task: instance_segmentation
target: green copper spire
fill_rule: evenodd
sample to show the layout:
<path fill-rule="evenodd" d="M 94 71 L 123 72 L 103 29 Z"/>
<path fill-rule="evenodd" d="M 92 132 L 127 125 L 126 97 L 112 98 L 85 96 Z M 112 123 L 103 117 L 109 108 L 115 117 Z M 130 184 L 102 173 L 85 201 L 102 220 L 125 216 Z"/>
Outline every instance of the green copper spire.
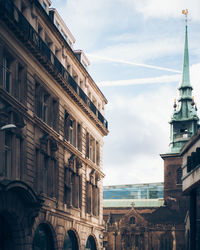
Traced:
<path fill-rule="evenodd" d="M 170 153 L 178 153 L 185 144 L 196 132 L 198 128 L 198 124 L 197 124 L 199 119 L 197 115 L 197 109 L 195 105 L 194 101 L 192 97 L 192 87 L 190 83 L 189 64 L 188 42 L 187 21 L 187 12 L 185 12 L 186 17 L 185 36 L 184 52 L 183 65 L 182 80 L 179 88 L 179 93 L 178 106 L 175 100 L 174 107 L 174 111 L 171 118 L 170 125 L 171 123 L 170 144 Z"/>
<path fill-rule="evenodd" d="M 189 65 L 189 61 L 188 44 L 188 40 L 187 29 L 187 25 L 186 23 L 185 32 L 185 39 L 184 54 L 183 67 L 182 82 L 181 86 L 184 87 L 189 86 L 187 87 L 191 87 L 190 82 Z"/>

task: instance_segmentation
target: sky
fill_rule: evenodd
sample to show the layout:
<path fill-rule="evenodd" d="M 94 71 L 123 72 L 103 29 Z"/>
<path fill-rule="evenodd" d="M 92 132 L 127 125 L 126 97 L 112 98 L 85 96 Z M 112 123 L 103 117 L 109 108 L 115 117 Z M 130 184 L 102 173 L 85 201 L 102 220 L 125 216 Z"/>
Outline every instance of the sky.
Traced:
<path fill-rule="evenodd" d="M 173 110 L 174 98 L 178 98 L 178 88 L 181 78 L 183 59 L 185 23 L 185 18 L 182 14 L 182 9 L 188 9 L 188 31 L 190 66 L 190 78 L 193 89 L 194 100 L 200 109 L 200 17 L 199 13 L 200 5 L 200 0 L 169 0 L 165 1 L 155 0 L 52 0 L 52 7 L 56 8 L 76 40 L 75 49 L 82 49 L 90 60 L 89 72 L 109 102 L 105 107 L 105 117 L 108 121 L 110 134 L 104 138 L 103 161 L 103 171 L 106 175 L 103 182 L 106 185 L 145 183 L 159 182 L 163 181 L 163 161 L 159 155 L 169 152 L 169 134 L 170 128 L 169 123 Z"/>

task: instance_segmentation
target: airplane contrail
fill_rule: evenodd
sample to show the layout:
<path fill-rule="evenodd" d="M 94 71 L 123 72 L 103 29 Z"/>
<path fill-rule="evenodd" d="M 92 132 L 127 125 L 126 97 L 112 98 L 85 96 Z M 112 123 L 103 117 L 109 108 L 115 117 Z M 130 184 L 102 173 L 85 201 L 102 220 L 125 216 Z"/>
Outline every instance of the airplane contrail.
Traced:
<path fill-rule="evenodd" d="M 133 62 L 124 60 L 111 58 L 95 55 L 91 54 L 87 54 L 88 57 L 91 58 L 97 59 L 100 60 L 108 61 L 112 62 L 116 62 L 126 64 L 142 67 L 148 68 L 155 69 L 163 71 L 171 72 L 176 73 L 181 73 L 181 71 L 176 70 L 168 68 L 162 67 L 146 64 Z"/>
<path fill-rule="evenodd" d="M 125 86 L 136 85 L 147 84 L 164 83 L 168 83 L 180 81 L 181 75 L 182 74 L 175 74 L 173 75 L 166 75 L 155 77 L 147 78 L 143 78 L 133 79 L 125 80 L 107 81 L 103 81 L 98 83 L 97 82 L 98 86 L 104 87 L 106 87 L 111 86 L 109 87 L 118 86 Z"/>

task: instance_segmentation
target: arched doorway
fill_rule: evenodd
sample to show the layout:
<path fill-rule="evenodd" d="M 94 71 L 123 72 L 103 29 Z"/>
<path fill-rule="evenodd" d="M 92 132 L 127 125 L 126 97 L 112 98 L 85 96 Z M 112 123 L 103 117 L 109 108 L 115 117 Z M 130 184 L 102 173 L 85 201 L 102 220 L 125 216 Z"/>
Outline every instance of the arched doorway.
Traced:
<path fill-rule="evenodd" d="M 96 243 L 94 237 L 90 235 L 87 240 L 86 245 L 86 250 L 97 250 L 96 245 Z"/>
<path fill-rule="evenodd" d="M 13 234 L 11 229 L 9 225 L 7 220 L 6 219 L 3 215 L 0 215 L 0 249 L 3 250 L 11 250 L 13 249 L 15 245 L 13 241 Z"/>
<path fill-rule="evenodd" d="M 80 249 L 78 247 L 78 242 L 75 232 L 71 230 L 69 230 L 66 234 L 64 239 L 63 250 L 76 250 Z"/>
<path fill-rule="evenodd" d="M 54 242 L 51 230 L 47 224 L 42 223 L 42 224 L 39 225 L 36 230 L 35 233 L 33 241 L 33 250 L 54 250 Z"/>

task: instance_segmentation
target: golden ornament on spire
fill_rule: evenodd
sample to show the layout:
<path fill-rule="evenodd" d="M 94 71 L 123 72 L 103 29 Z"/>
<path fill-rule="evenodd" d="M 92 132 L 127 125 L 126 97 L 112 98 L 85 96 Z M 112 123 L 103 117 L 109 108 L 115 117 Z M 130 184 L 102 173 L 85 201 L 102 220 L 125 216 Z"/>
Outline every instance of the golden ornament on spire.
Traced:
<path fill-rule="evenodd" d="M 184 9 L 186 10 L 182 10 L 182 14 L 185 15 L 185 20 L 187 26 L 187 21 L 188 9 Z"/>
<path fill-rule="evenodd" d="M 186 10 L 182 10 L 182 15 L 183 13 L 186 17 L 188 13 L 188 9 L 184 9 Z"/>

